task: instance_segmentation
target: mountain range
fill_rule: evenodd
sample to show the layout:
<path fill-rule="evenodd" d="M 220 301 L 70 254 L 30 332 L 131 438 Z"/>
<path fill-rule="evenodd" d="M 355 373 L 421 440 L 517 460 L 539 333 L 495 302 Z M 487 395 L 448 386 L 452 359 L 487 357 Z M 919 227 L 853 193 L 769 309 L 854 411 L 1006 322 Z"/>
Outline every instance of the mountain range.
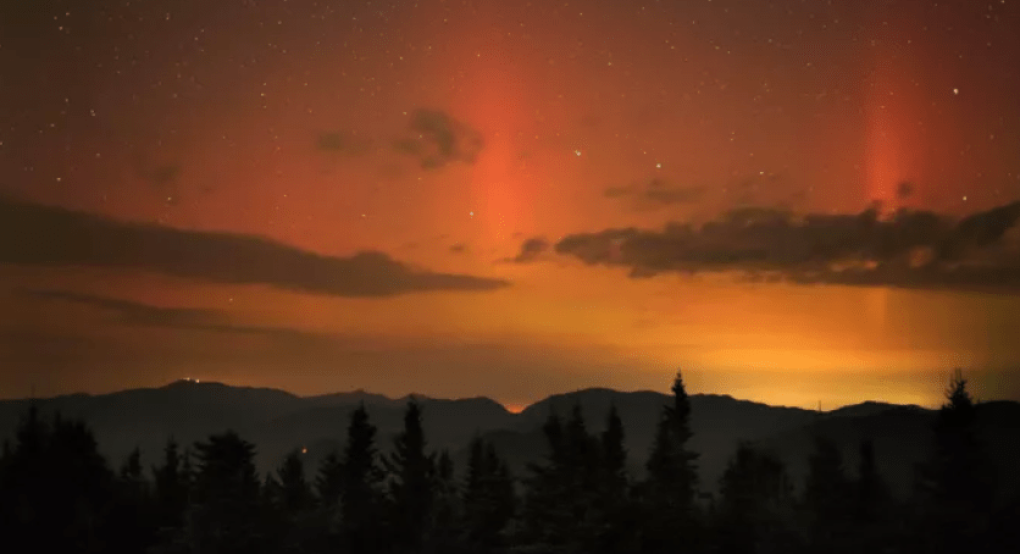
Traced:
<path fill-rule="evenodd" d="M 351 411 L 364 402 L 372 423 L 379 428 L 378 446 L 385 453 L 402 427 L 404 410 L 410 396 L 396 399 L 359 390 L 303 398 L 281 390 L 182 380 L 157 388 L 136 389 L 101 395 L 76 394 L 43 399 L 0 400 L 0 440 L 12 439 L 19 419 L 34 401 L 43 413 L 84 419 L 94 431 L 101 451 L 115 468 L 137 446 L 146 465 L 157 463 L 169 436 L 186 445 L 231 428 L 257 446 L 259 471 L 263 474 L 276 468 L 290 450 L 304 449 L 308 471 L 314 471 L 322 457 L 343 446 Z M 821 435 L 833 441 L 843 453 L 848 473 L 855 473 L 860 440 L 872 439 L 878 468 L 899 497 L 909 493 L 914 465 L 928 456 L 934 411 L 915 406 L 868 402 L 825 412 L 774 406 L 712 394 L 691 394 L 691 448 L 700 454 L 699 467 L 702 489 L 712 493 L 739 441 L 747 441 L 768 450 L 784 461 L 796 484 L 804 478 L 814 436 Z M 590 432 L 602 432 L 610 405 L 615 405 L 624 425 L 631 473 L 641 477 L 661 407 L 673 398 L 669 395 L 651 391 L 622 392 L 598 387 L 548 397 L 515 414 L 490 398 L 442 399 L 413 395 L 422 407 L 426 435 L 430 449 L 449 449 L 458 470 L 465 468 L 468 442 L 477 435 L 491 442 L 517 476 L 526 476 L 526 463 L 541 460 L 547 450 L 541 427 L 551 411 L 565 417 L 579 404 Z M 999 473 L 1001 486 L 1015 491 L 1020 477 L 1020 402 L 996 401 L 978 404 L 978 431 Z"/>

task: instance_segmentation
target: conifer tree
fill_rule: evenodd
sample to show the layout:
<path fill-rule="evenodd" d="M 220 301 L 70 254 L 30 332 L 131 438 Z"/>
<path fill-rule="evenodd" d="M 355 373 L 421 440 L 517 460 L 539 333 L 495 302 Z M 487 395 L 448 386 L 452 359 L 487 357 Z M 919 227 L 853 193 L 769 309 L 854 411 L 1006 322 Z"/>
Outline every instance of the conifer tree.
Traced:
<path fill-rule="evenodd" d="M 404 417 L 404 428 L 401 434 L 396 438 L 392 454 L 384 460 L 384 464 L 392 477 L 389 490 L 397 539 L 404 547 L 414 550 L 419 549 L 427 531 L 426 525 L 429 520 L 434 498 L 433 473 L 433 460 L 425 451 L 426 442 L 422 425 L 422 416 L 419 404 L 412 398 L 408 403 Z"/>
<path fill-rule="evenodd" d="M 205 441 L 194 444 L 199 464 L 196 469 L 194 497 L 198 502 L 229 501 L 238 504 L 245 503 L 252 504 L 258 499 L 260 487 L 254 462 L 255 446 L 241 438 L 234 430 L 219 434 L 214 434 Z"/>
<path fill-rule="evenodd" d="M 875 459 L 874 443 L 870 438 L 861 441 L 859 448 L 859 461 L 856 480 L 852 484 L 853 491 L 852 500 L 852 512 L 849 517 L 855 524 L 856 540 L 847 541 L 856 546 L 857 551 L 883 550 L 895 537 L 898 525 L 894 518 L 901 515 L 889 509 L 893 506 L 893 499 L 887 484 L 879 473 Z"/>
<path fill-rule="evenodd" d="M 873 441 L 865 438 L 860 445 L 858 475 L 856 483 L 856 488 L 854 514 L 857 521 L 861 523 L 873 523 L 879 520 L 883 514 L 883 508 L 890 498 L 888 487 L 879 473 L 877 468 Z"/>
<path fill-rule="evenodd" d="M 363 403 L 352 414 L 347 434 L 347 441 L 342 462 L 343 472 L 343 488 L 341 498 L 341 520 L 346 549 L 353 554 L 358 554 L 377 551 L 381 537 L 379 521 L 383 500 L 381 488 L 385 475 L 379 465 L 378 453 L 375 445 L 376 427 L 370 423 L 367 411 Z"/>
<path fill-rule="evenodd" d="M 281 488 L 280 505 L 288 514 L 297 514 L 311 508 L 313 501 L 311 490 L 306 478 L 302 456 L 300 450 L 293 450 L 285 458 L 281 466 L 277 469 L 276 476 Z"/>
<path fill-rule="evenodd" d="M 503 545 L 501 533 L 505 530 L 515 511 L 515 496 L 513 480 L 505 464 L 499 457 L 493 445 L 476 436 L 471 442 L 466 482 L 464 489 L 464 511 L 468 542 L 475 550 L 487 550 Z"/>
<path fill-rule="evenodd" d="M 644 506 L 648 511 L 646 517 L 643 549 L 656 552 L 673 550 L 683 543 L 690 545 L 699 541 L 694 503 L 697 490 L 697 464 L 698 454 L 689 449 L 688 443 L 693 434 L 690 428 L 691 405 L 682 378 L 682 374 L 678 370 L 671 388 L 673 394 L 672 403 L 663 406 L 657 425 L 655 438 L 646 467 L 648 474 L 642 493 Z"/>
<path fill-rule="evenodd" d="M 170 436 L 164 449 L 164 455 L 162 464 L 153 468 L 154 500 L 156 507 L 156 516 L 159 527 L 163 529 L 175 529 L 180 527 L 183 521 L 183 515 L 187 505 L 187 478 L 182 467 L 182 459 L 178 452 L 179 447 L 174 438 Z"/>
<path fill-rule="evenodd" d="M 759 451 L 744 441 L 739 446 L 720 480 L 720 490 L 721 494 L 718 535 L 719 542 L 724 552 L 747 552 L 775 549 L 789 534 L 783 516 L 792 499 L 792 487 L 783 463 L 768 453 Z"/>
<path fill-rule="evenodd" d="M 118 546 L 115 528 L 109 518 L 111 508 L 119 501 L 114 474 L 100 454 L 91 429 L 82 421 L 66 420 L 56 415 L 51 423 L 44 421 L 34 402 L 21 418 L 15 432 L 15 438 L 0 469 L 0 533 L 5 545 L 42 552 L 96 551 Z"/>
<path fill-rule="evenodd" d="M 526 540 L 534 544 L 552 547 L 562 545 L 570 535 L 574 524 L 571 508 L 570 487 L 570 473 L 562 423 L 558 415 L 552 409 L 542 428 L 546 440 L 548 451 L 543 463 L 529 463 L 527 467 L 530 475 L 525 481 L 526 489 L 523 518 Z"/>
<path fill-rule="evenodd" d="M 232 430 L 224 433 L 211 435 L 206 441 L 194 444 L 199 465 L 195 471 L 192 499 L 192 505 L 187 516 L 186 541 L 194 549 L 201 551 L 230 552 L 259 552 L 269 547 L 266 541 L 264 530 L 259 524 L 261 513 L 263 490 L 254 465 L 255 447 Z"/>
<path fill-rule="evenodd" d="M 487 469 L 490 473 L 489 485 L 493 508 L 492 509 L 494 523 L 493 527 L 497 529 L 498 533 L 502 533 L 515 515 L 517 510 L 517 497 L 514 477 L 505 460 L 501 459 L 492 443 L 487 443 L 486 448 L 486 463 Z M 501 544 L 504 542 L 501 538 L 497 543 Z"/>
<path fill-rule="evenodd" d="M 851 490 L 846 476 L 840 451 L 832 442 L 820 436 L 814 438 L 814 450 L 809 459 L 809 468 L 804 491 L 804 505 L 809 519 L 811 538 L 814 548 L 831 552 L 843 551 L 848 543 L 847 525 L 851 514 Z"/>
<path fill-rule="evenodd" d="M 679 514 L 689 513 L 694 503 L 697 484 L 697 465 L 698 454 L 689 450 L 688 443 L 693 434 L 690 428 L 690 402 L 683 383 L 681 372 L 677 371 L 671 390 L 674 394 L 672 403 L 663 407 L 659 420 L 652 452 L 646 465 L 649 475 L 650 492 L 660 503 L 673 509 Z"/>
<path fill-rule="evenodd" d="M 566 429 L 568 460 L 568 470 L 566 476 L 569 480 L 569 497 L 573 522 L 572 539 L 582 551 L 589 551 L 596 546 L 600 526 L 604 518 L 600 504 L 601 466 L 601 456 L 599 439 L 588 433 L 580 403 L 574 405 Z"/>
<path fill-rule="evenodd" d="M 129 454 L 122 465 L 119 472 L 121 480 L 127 484 L 137 489 L 138 494 L 144 493 L 143 489 L 145 485 L 141 460 L 141 453 L 140 449 L 136 447 Z"/>
<path fill-rule="evenodd" d="M 344 471 L 342 461 L 336 452 L 330 452 L 322 461 L 316 478 L 315 485 L 316 492 L 320 503 L 323 507 L 333 507 L 338 506 L 343 488 Z"/>
<path fill-rule="evenodd" d="M 192 463 L 193 453 L 190 447 L 186 447 L 181 457 L 181 470 L 180 475 L 183 482 L 188 493 L 188 499 L 191 500 L 191 495 L 195 480 L 195 471 Z"/>
<path fill-rule="evenodd" d="M 448 552 L 457 547 L 460 529 L 460 503 L 458 497 L 458 489 L 455 479 L 454 464 L 449 452 L 444 449 L 440 453 L 435 464 L 434 482 L 435 488 L 434 506 L 432 512 L 432 519 L 429 525 L 432 531 L 427 541 L 430 549 L 437 552 Z"/>
<path fill-rule="evenodd" d="M 992 481 L 992 469 L 978 440 L 975 427 L 977 408 L 967 388 L 961 371 L 957 370 L 946 392 L 946 401 L 935 416 L 932 457 L 918 468 L 917 499 L 922 510 L 920 525 L 922 529 L 930 529 L 935 532 L 923 534 L 930 540 L 930 550 L 951 552 L 982 548 L 977 542 L 989 520 L 993 500 Z"/>
<path fill-rule="evenodd" d="M 600 521 L 596 552 L 619 553 L 633 551 L 637 546 L 632 542 L 635 537 L 634 529 L 637 523 L 632 503 L 629 498 L 629 482 L 627 472 L 627 452 L 625 446 L 625 431 L 617 410 L 615 404 L 611 404 L 607 417 L 607 425 L 600 437 L 601 465 L 599 489 L 599 505 Z"/>
<path fill-rule="evenodd" d="M 150 486 L 143 473 L 140 449 L 136 447 L 130 453 L 120 468 L 118 483 L 118 501 L 111 517 L 119 522 L 122 529 L 116 536 L 117 547 L 125 551 L 135 551 L 142 550 L 154 543 L 158 535 L 159 525 L 159 515 L 153 499 Z"/>
<path fill-rule="evenodd" d="M 625 430 L 615 405 L 612 403 L 607 416 L 607 425 L 600 438 L 604 488 L 608 496 L 613 499 L 621 499 L 627 492 L 627 452 L 624 445 L 625 439 Z"/>

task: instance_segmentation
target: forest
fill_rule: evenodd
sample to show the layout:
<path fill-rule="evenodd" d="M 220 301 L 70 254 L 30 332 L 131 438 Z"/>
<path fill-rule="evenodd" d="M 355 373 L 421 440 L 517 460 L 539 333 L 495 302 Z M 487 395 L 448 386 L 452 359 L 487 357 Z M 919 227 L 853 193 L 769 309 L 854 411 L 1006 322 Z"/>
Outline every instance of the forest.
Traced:
<path fill-rule="evenodd" d="M 626 553 L 880 553 L 1020 552 L 1020 493 L 1002 489 L 973 423 L 982 405 L 971 397 L 962 374 L 957 373 L 933 422 L 926 461 L 916 466 L 910 498 L 896 499 L 875 463 L 875 446 L 863 439 L 857 466 L 848 468 L 839 449 L 820 436 L 815 439 L 806 480 L 795 487 L 782 461 L 765 449 L 743 442 L 728 462 L 715 494 L 706 493 L 697 473 L 699 454 L 689 448 L 691 407 L 680 371 L 672 384 L 672 401 L 662 408 L 650 452 L 628 452 L 623 443 L 626 431 L 614 406 L 605 415 L 605 431 L 590 432 L 578 405 L 568 415 L 551 411 L 542 429 L 547 444 L 546 455 L 515 476 L 493 446 L 478 436 L 471 443 L 467 468 L 455 473 L 450 452 L 431 450 L 421 422 L 427 415 L 412 397 L 405 406 L 403 430 L 386 454 L 364 404 L 351 414 L 343 450 L 331 453 L 315 468 L 306 467 L 301 448 L 291 452 L 275 471 L 259 476 L 255 463 L 256 446 L 229 429 L 186 446 L 168 437 L 160 462 L 146 469 L 137 449 L 115 468 L 102 456 L 88 422 L 54 415 L 46 419 L 33 404 L 22 417 L 13 440 L 5 442 L 0 460 L 0 530 L 7 552 L 224 553 L 531 553 L 535 554 Z M 628 458 L 642 456 L 646 473 L 639 479 L 627 472 Z"/>

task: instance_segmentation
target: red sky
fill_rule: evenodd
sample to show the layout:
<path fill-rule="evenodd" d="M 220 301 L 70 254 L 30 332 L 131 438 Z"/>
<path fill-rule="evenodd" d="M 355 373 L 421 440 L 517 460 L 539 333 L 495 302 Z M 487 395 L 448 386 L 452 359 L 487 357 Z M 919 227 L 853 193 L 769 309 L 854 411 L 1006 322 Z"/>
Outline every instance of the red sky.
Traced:
<path fill-rule="evenodd" d="M 575 388 L 664 389 L 678 366 L 695 390 L 796 406 L 839 405 L 870 399 L 935 404 L 952 367 L 969 370 L 978 396 L 1019 398 L 1020 349 L 1009 332 L 1020 324 L 1020 254 L 1015 203 L 1020 197 L 1020 7 L 1009 2 L 771 2 L 428 1 L 388 3 L 356 1 L 72 2 L 55 0 L 6 4 L 0 11 L 0 74 L 18 76 L 0 83 L 0 302 L 9 316 L 0 323 L 0 397 L 106 391 L 159 384 L 185 376 L 313 393 L 362 388 L 389 394 L 486 395 L 515 406 Z M 747 207 L 782 214 L 783 224 L 750 218 Z M 880 200 L 877 223 L 864 211 Z M 925 228 L 928 215 L 946 225 Z"/>

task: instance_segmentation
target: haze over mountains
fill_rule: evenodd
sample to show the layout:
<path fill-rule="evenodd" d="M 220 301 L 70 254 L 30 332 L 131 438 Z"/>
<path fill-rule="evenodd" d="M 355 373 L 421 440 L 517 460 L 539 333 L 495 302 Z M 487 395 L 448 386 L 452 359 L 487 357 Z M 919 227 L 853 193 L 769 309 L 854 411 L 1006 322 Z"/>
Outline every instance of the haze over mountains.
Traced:
<path fill-rule="evenodd" d="M 179 381 L 159 388 L 129 390 L 101 395 L 78 394 L 34 400 L 44 412 L 60 412 L 64 417 L 83 418 L 93 429 L 100 448 L 115 467 L 136 447 L 140 447 L 145 468 L 155 462 L 170 435 L 184 446 L 230 428 L 257 446 L 259 471 L 263 474 L 276 468 L 288 451 L 306 449 L 306 468 L 313 472 L 325 454 L 342 447 L 351 412 L 363 401 L 373 424 L 379 428 L 379 449 L 386 451 L 401 428 L 408 396 L 396 399 L 363 391 L 301 397 L 276 389 L 238 387 L 212 382 Z M 703 489 L 711 493 L 741 439 L 769 449 L 786 462 L 795 483 L 803 477 L 815 433 L 833 440 L 842 451 L 849 471 L 856 467 L 858 445 L 863 438 L 873 439 L 879 468 L 897 494 L 904 495 L 911 485 L 913 466 L 927 454 L 934 410 L 871 401 L 826 412 L 760 404 L 723 395 L 692 394 L 692 449 L 700 453 L 699 469 Z M 672 397 L 653 391 L 624 392 L 594 388 L 548 397 L 515 414 L 490 398 L 438 399 L 415 395 L 422 405 L 429 449 L 449 449 L 459 472 L 465 465 L 469 439 L 478 433 L 492 443 L 517 476 L 524 476 L 526 464 L 544 457 L 547 444 L 540 428 L 551 411 L 566 417 L 575 404 L 579 404 L 590 430 L 601 432 L 610 405 L 615 405 L 625 426 L 630 469 L 634 475 L 642 475 L 660 409 Z M 1007 488 L 1017 486 L 1016 466 L 1020 461 L 1020 402 L 997 401 L 979 404 L 979 429 Z M 0 400 L 0 439 L 11 439 L 19 418 L 33 400 Z"/>

